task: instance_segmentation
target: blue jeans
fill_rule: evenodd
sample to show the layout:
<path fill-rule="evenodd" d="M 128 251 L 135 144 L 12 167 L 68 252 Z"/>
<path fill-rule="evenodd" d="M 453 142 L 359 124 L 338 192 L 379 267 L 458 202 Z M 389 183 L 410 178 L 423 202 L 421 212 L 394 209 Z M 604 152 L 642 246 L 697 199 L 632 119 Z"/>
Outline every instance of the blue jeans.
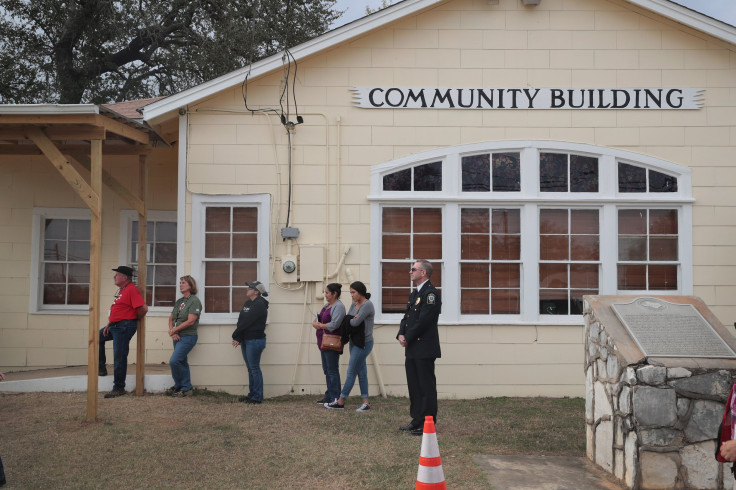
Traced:
<path fill-rule="evenodd" d="M 261 355 L 266 347 L 266 337 L 259 339 L 255 339 L 245 340 L 241 345 L 241 351 L 248 371 L 249 381 L 249 392 L 247 397 L 255 401 L 263 401 L 263 378 L 260 363 Z"/>
<path fill-rule="evenodd" d="M 127 371 L 127 362 L 130 341 L 135 334 L 137 329 L 137 320 L 123 320 L 110 325 L 108 336 L 104 336 L 104 328 L 100 329 L 99 348 L 99 367 L 106 365 L 105 342 L 113 341 L 114 370 L 114 378 L 113 389 L 121 390 L 125 388 L 125 382 Z"/>
<path fill-rule="evenodd" d="M 369 385 L 368 381 L 366 360 L 374 345 L 374 341 L 367 341 L 364 348 L 357 347 L 351 341 L 350 346 L 350 358 L 346 377 L 346 381 L 341 392 L 340 397 L 347 399 L 354 385 L 356 376 L 359 378 L 359 384 L 361 392 L 361 396 L 364 400 L 368 398 Z"/>
<path fill-rule="evenodd" d="M 337 351 L 321 351 L 321 356 L 323 371 L 325 375 L 327 389 L 325 393 L 325 398 L 331 401 L 339 397 L 341 387 L 341 383 L 339 369 L 339 361 L 340 355 Z"/>
<path fill-rule="evenodd" d="M 198 339 L 198 335 L 181 335 L 179 341 L 173 341 L 174 350 L 169 361 L 172 375 L 174 382 L 174 388 L 183 391 L 188 391 L 192 389 L 190 371 L 187 356 L 196 344 Z"/>

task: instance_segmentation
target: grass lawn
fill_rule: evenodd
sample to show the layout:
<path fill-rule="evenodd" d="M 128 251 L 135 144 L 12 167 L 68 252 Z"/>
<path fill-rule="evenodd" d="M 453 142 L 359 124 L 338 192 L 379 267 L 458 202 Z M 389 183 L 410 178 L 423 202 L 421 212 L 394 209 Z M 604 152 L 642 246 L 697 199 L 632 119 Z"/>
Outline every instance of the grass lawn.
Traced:
<path fill-rule="evenodd" d="M 169 488 L 335 489 L 358 488 L 383 489 L 414 488 L 422 438 L 398 432 L 397 428 L 409 421 L 407 398 L 374 398 L 370 413 L 355 413 L 360 398 L 349 399 L 345 411 L 329 411 L 316 404 L 317 396 L 288 396 L 268 400 L 261 405 L 245 405 L 230 395 L 197 390 L 192 398 L 176 399 L 160 395 L 130 396 L 105 400 L 100 394 L 97 423 L 85 423 L 86 393 L 42 393 L 0 394 L 0 455 L 4 462 L 9 488 Z M 475 400 L 440 400 L 437 433 L 444 474 L 449 488 L 490 488 L 488 480 L 472 459 L 473 454 L 533 454 L 579 456 L 585 455 L 584 399 L 515 398 L 490 398 Z"/>

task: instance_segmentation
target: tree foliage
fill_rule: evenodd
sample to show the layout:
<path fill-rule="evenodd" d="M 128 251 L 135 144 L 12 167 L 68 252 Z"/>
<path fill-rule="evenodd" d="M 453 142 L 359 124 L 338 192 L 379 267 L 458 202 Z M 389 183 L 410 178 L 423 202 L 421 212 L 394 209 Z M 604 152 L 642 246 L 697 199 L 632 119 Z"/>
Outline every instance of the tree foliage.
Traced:
<path fill-rule="evenodd" d="M 214 78 L 322 34 L 341 13 L 334 9 L 335 0 L 0 0 L 0 103 L 103 103 L 172 94 Z"/>

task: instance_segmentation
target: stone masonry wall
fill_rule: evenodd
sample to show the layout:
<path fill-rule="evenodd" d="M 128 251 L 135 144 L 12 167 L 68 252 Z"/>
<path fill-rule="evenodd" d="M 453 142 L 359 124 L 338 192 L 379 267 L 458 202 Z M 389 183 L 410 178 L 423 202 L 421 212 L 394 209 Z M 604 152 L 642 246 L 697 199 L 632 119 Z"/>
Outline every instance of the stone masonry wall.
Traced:
<path fill-rule="evenodd" d="M 721 369 L 698 369 L 679 367 L 666 367 L 656 362 L 645 359 L 636 364 L 626 365 L 615 344 L 590 308 L 586 306 L 585 317 L 586 354 L 585 358 L 586 400 L 585 416 L 588 458 L 623 482 L 628 488 L 643 489 L 734 489 L 734 480 L 729 465 L 718 463 L 714 457 L 717 433 L 722 416 L 726 399 L 734 378 L 735 372 Z"/>

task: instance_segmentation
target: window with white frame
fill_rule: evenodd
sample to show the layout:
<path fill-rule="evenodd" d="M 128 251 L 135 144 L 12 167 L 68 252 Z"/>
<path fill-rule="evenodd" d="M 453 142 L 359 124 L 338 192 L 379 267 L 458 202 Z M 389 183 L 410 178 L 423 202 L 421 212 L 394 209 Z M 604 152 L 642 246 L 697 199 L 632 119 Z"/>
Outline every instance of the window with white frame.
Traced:
<path fill-rule="evenodd" d="M 204 309 L 203 322 L 235 318 L 246 299 L 244 283 L 258 280 L 268 285 L 268 262 L 270 199 L 268 195 L 222 196 L 208 196 L 194 195 L 193 200 L 193 262 L 192 266 L 193 274 L 202 285 L 200 295 Z"/>
<path fill-rule="evenodd" d="M 90 214 L 88 210 L 78 209 L 46 208 L 34 208 L 32 238 L 32 256 L 31 299 L 30 312 L 36 312 L 66 310 L 88 310 L 90 277 Z"/>
<path fill-rule="evenodd" d="M 371 283 L 377 294 L 377 321 L 397 321 L 405 309 L 411 287 L 408 270 L 414 259 L 428 259 L 436 266 L 431 281 L 441 290 L 443 307 L 441 321 L 447 323 L 578 323 L 582 314 L 582 300 L 584 295 L 644 293 L 659 294 L 692 294 L 692 204 L 690 171 L 685 167 L 638 154 L 588 145 L 543 141 L 482 143 L 435 150 L 380 165 L 371 170 L 371 221 L 378 224 L 371 232 L 371 263 Z"/>
<path fill-rule="evenodd" d="M 153 210 L 147 212 L 147 242 L 146 249 L 147 275 L 146 279 L 147 285 L 146 303 L 153 308 L 161 308 L 161 311 L 169 312 L 179 294 L 176 264 L 177 256 L 177 234 L 176 211 L 157 211 Z M 120 263 L 129 265 L 135 269 L 138 265 L 138 213 L 134 211 L 122 211 L 121 216 L 121 254 Z"/>

